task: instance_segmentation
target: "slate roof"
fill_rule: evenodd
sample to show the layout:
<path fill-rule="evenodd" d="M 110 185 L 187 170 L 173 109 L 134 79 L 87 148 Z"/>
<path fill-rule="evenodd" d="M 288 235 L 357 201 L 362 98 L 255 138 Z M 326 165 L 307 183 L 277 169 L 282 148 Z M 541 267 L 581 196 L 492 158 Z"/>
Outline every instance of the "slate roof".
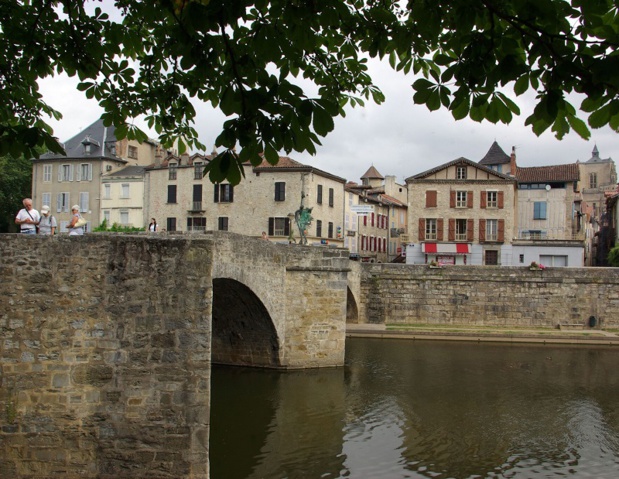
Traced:
<path fill-rule="evenodd" d="M 541 183 L 578 181 L 580 177 L 579 174 L 579 168 L 577 163 L 571 163 L 573 164 L 556 165 L 552 166 L 517 168 L 516 177 L 519 183 Z"/>
<path fill-rule="evenodd" d="M 592 156 L 588 161 L 587 159 L 586 163 L 593 163 L 608 162 L 612 161 L 612 158 L 608 158 L 604 159 L 600 158 L 599 153 L 599 151 L 596 144 L 592 152 Z"/>
<path fill-rule="evenodd" d="M 123 162 L 127 161 L 115 155 L 116 138 L 114 126 L 105 127 L 101 118 L 64 143 L 66 155 L 61 155 L 50 153 L 46 153 L 40 156 L 39 160 L 83 158 L 107 158 Z M 90 142 L 90 154 L 85 154 L 84 141 Z"/>
<path fill-rule="evenodd" d="M 332 174 L 309 165 L 305 165 L 288 157 L 279 157 L 279 162 L 275 165 L 270 164 L 265 158 L 260 165 L 253 168 L 253 172 L 280 171 L 303 171 L 312 172 L 321 176 L 332 179 L 345 184 L 346 180 L 345 179 Z"/>
<path fill-rule="evenodd" d="M 142 166 L 126 166 L 120 170 L 105 174 L 104 177 L 120 177 L 139 176 L 143 176 L 145 171 L 146 167 Z"/>
<path fill-rule="evenodd" d="M 506 154 L 498 144 L 495 140 L 486 154 L 479 162 L 479 164 L 486 165 L 496 165 L 510 163 L 510 155 Z"/>

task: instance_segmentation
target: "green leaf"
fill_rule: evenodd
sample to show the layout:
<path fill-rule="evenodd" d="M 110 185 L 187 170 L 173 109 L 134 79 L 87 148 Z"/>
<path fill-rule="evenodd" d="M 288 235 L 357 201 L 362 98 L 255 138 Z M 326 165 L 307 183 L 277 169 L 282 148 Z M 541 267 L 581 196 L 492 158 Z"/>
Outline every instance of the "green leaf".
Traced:
<path fill-rule="evenodd" d="M 312 125 L 317 134 L 321 136 L 325 136 L 334 129 L 334 122 L 332 116 L 323 108 L 317 105 L 314 109 L 313 114 L 313 120 Z"/>

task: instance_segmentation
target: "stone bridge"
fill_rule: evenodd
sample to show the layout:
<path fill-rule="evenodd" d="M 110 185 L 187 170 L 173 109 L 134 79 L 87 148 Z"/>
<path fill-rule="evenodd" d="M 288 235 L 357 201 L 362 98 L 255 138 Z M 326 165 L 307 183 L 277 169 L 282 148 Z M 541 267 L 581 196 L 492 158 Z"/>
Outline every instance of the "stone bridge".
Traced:
<path fill-rule="evenodd" d="M 279 245 L 234 234 L 216 232 L 197 236 L 107 235 L 39 237 L 0 234 L 0 477 L 15 478 L 207 478 L 211 362 L 274 368 L 336 367 L 344 365 L 345 319 L 356 322 L 359 288 L 347 288 L 349 263 L 347 250 Z"/>

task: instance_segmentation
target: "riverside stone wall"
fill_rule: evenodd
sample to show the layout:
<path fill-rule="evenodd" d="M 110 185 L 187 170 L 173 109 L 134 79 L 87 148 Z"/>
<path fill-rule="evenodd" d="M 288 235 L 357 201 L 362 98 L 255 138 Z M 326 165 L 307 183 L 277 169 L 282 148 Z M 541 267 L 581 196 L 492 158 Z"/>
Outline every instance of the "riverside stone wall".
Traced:
<path fill-rule="evenodd" d="M 0 235 L 0 478 L 157 478 L 208 478 L 208 440 L 210 396 L 210 322 L 212 291 L 211 275 L 213 247 L 208 239 L 113 236 L 103 238 L 99 235 L 42 237 L 19 235 Z"/>
<path fill-rule="evenodd" d="M 609 328 L 619 328 L 619 268 L 547 268 L 541 271 L 532 271 L 527 267 L 455 266 L 432 269 L 424 265 L 364 264 L 361 279 L 361 323 L 430 324 L 525 327 L 555 327 L 560 323 L 574 324 L 586 326 L 591 316 L 596 317 L 596 327 Z"/>

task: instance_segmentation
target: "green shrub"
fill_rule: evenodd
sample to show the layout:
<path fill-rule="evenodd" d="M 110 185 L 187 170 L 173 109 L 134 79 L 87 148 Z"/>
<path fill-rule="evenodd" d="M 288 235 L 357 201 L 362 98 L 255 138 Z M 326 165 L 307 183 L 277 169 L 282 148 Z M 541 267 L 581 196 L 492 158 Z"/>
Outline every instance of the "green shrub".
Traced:
<path fill-rule="evenodd" d="M 107 220 L 104 219 L 102 223 L 98 226 L 93 229 L 93 232 L 117 232 L 128 233 L 145 231 L 145 228 L 131 227 L 123 226 L 117 223 L 113 223 L 111 227 L 108 227 Z"/>
<path fill-rule="evenodd" d="M 608 261 L 609 265 L 615 267 L 619 267 L 619 245 L 617 245 L 609 251 L 608 257 Z"/>

